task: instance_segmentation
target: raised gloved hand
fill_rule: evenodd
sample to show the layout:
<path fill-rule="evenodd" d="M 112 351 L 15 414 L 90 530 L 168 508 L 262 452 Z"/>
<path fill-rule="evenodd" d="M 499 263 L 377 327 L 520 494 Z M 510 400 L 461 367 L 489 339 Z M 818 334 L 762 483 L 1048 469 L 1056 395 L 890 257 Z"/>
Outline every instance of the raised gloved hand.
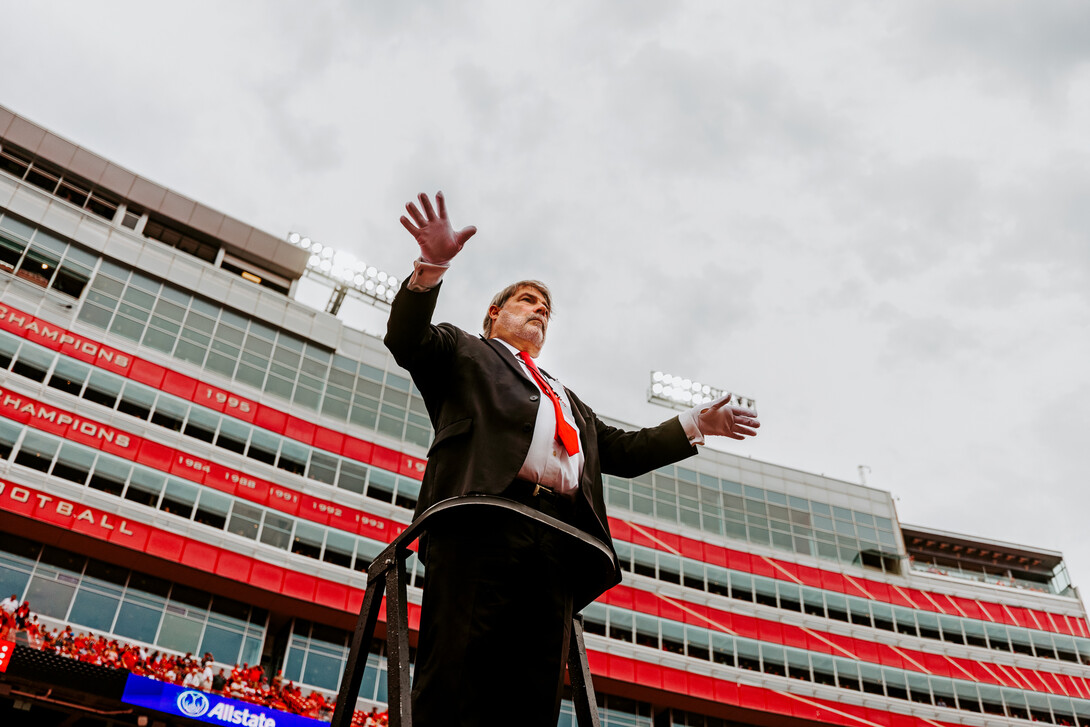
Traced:
<path fill-rule="evenodd" d="M 460 252 L 464 245 L 477 231 L 476 227 L 468 226 L 458 231 L 454 230 L 448 218 L 443 193 L 438 191 L 435 197 L 438 208 L 438 216 L 427 195 L 422 193 L 418 196 L 424 211 L 423 215 L 413 202 L 406 203 L 406 208 L 413 221 L 404 215 L 400 219 L 401 223 L 414 237 L 419 244 L 422 261 L 436 265 L 446 265 Z"/>
<path fill-rule="evenodd" d="M 742 441 L 746 436 L 754 436 L 758 433 L 754 430 L 760 427 L 760 423 L 753 412 L 742 407 L 728 405 L 732 395 L 728 393 L 716 400 L 693 408 L 690 411 L 695 420 L 702 436 L 716 435 L 723 436 Z"/>

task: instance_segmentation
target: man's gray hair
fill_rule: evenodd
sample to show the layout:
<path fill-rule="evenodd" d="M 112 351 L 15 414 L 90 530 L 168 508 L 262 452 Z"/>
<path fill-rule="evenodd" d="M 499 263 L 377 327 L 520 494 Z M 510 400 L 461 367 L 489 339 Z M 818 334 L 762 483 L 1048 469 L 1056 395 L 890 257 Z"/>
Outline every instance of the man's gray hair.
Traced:
<path fill-rule="evenodd" d="M 518 290 L 524 287 L 534 288 L 542 294 L 549 309 L 549 316 L 551 320 L 553 308 L 550 291 L 544 283 L 536 280 L 523 280 L 511 284 L 496 294 L 490 303 L 489 310 L 492 306 L 503 307 L 508 300 L 516 294 Z M 487 311 L 483 323 L 483 332 L 486 338 L 490 337 L 492 324 L 492 320 Z"/>

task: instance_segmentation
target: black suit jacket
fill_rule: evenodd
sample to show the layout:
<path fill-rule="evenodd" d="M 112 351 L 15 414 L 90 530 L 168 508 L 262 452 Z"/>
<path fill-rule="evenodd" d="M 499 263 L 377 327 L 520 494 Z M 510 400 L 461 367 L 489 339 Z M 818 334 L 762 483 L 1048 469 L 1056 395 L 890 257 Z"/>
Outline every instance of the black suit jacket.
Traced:
<path fill-rule="evenodd" d="M 517 359 L 501 342 L 472 335 L 448 323 L 430 324 L 440 286 L 422 293 L 409 290 L 405 281 L 393 302 L 385 343 L 400 366 L 408 370 L 421 393 L 435 431 L 415 515 L 445 499 L 476 493 L 502 495 L 518 474 L 529 450 L 541 394 L 536 385 L 525 376 Z M 602 473 L 632 477 L 696 454 L 676 417 L 654 427 L 631 432 L 606 425 L 576 396 L 566 388 L 578 428 L 585 461 L 577 497 L 576 526 L 605 544 L 612 554 L 612 563 L 592 567 L 576 588 L 577 609 L 621 580 L 606 516 Z"/>

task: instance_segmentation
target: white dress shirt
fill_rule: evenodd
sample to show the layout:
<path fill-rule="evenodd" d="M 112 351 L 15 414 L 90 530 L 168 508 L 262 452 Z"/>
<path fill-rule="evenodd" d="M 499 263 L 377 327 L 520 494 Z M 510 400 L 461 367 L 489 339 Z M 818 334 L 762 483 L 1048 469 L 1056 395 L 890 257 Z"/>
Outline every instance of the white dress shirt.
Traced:
<path fill-rule="evenodd" d="M 569 456 L 564 446 L 556 437 L 556 421 L 555 408 L 546 393 L 542 392 L 539 399 L 533 435 L 527 456 L 518 474 L 518 478 L 541 485 L 563 494 L 574 493 L 578 488 L 584 465 L 584 454 L 582 448 L 574 455 Z M 579 431 L 572 412 L 570 402 L 562 384 L 542 371 L 542 376 L 558 396 L 564 418 L 573 429 Z M 540 390 L 528 367 L 518 355 L 518 349 L 501 339 L 495 339 L 510 351 L 515 358 L 523 374 Z"/>
<path fill-rule="evenodd" d="M 569 456 L 564 447 L 555 437 L 556 427 L 555 410 L 544 391 L 538 407 L 533 436 L 527 457 L 518 474 L 519 479 L 540 484 L 560 493 L 569 494 L 577 491 L 582 474 L 584 459 L 582 448 L 573 456 Z M 450 265 L 431 264 L 418 257 L 414 264 L 414 272 L 408 282 L 408 289 L 421 292 L 437 286 Z M 701 407 L 695 407 L 679 415 L 679 421 L 690 444 L 704 444 L 704 439 L 697 422 Z M 560 400 L 564 418 L 574 429 L 578 430 L 565 389 L 558 381 L 542 372 L 542 376 L 548 381 Z M 536 387 L 540 388 L 526 365 L 518 355 L 518 349 L 501 339 L 496 339 L 512 352 L 523 373 Z"/>

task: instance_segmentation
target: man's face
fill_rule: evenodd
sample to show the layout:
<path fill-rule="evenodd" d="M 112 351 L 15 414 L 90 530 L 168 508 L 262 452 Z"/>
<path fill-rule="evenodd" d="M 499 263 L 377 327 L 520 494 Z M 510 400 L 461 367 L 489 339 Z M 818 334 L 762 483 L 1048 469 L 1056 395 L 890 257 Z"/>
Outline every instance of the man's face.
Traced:
<path fill-rule="evenodd" d="M 492 306 L 489 310 L 489 316 L 492 320 L 491 337 L 500 339 L 523 351 L 527 351 L 533 357 L 537 358 L 545 341 L 550 311 L 543 294 L 534 287 L 524 286 L 519 288 L 513 296 L 506 301 L 502 307 Z"/>

